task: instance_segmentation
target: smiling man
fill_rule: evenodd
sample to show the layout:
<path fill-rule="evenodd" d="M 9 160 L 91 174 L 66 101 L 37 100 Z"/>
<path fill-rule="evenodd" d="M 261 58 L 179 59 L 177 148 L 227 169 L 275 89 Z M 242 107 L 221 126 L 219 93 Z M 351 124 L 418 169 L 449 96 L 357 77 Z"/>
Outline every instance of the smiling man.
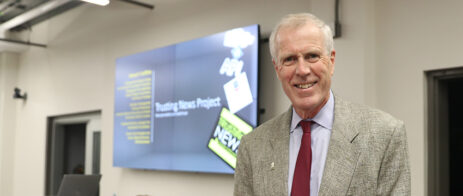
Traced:
<path fill-rule="evenodd" d="M 292 104 L 288 111 L 266 122 L 242 138 L 239 148 L 235 177 L 234 195 L 290 195 L 294 196 L 339 195 L 410 195 L 410 176 L 406 135 L 403 122 L 384 112 L 361 105 L 348 102 L 333 94 L 331 90 L 331 78 L 334 72 L 335 54 L 331 29 L 314 15 L 306 13 L 288 15 L 281 20 L 270 36 L 270 49 L 275 70 L 284 91 Z"/>

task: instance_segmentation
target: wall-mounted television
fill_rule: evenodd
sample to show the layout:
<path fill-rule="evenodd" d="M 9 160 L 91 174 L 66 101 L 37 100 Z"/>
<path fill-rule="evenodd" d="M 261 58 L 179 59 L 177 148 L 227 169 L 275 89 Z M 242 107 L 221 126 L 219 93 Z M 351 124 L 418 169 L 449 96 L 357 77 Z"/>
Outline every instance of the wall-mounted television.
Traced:
<path fill-rule="evenodd" d="M 142 169 L 234 174 L 236 158 L 241 137 L 251 131 L 257 125 L 258 113 L 258 70 L 259 48 L 259 25 L 251 25 L 160 48 L 121 57 L 116 60 L 114 132 L 114 147 L 113 166 L 118 167 Z"/>

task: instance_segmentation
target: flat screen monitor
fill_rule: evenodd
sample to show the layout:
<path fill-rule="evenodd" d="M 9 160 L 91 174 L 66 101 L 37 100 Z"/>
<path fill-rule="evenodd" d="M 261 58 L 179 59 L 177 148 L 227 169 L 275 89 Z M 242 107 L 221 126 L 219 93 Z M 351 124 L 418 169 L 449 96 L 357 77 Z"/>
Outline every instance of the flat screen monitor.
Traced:
<path fill-rule="evenodd" d="M 114 156 L 113 165 L 117 167 L 144 169 L 233 174 L 236 163 L 236 156 L 242 136 L 251 132 L 257 124 L 258 110 L 258 81 L 259 25 L 251 25 L 160 48 L 121 57 L 116 60 L 114 132 Z"/>

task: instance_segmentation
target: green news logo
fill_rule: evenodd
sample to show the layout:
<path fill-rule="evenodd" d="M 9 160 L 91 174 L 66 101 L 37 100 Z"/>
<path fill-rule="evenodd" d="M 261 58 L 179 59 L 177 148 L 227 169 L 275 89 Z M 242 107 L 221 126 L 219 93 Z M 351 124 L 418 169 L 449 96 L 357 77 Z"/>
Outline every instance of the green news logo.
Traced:
<path fill-rule="evenodd" d="M 247 123 L 237 116 L 229 111 L 229 110 L 223 107 L 216 127 L 209 141 L 208 147 L 218 156 L 222 159 L 233 168 L 237 167 L 236 166 L 236 157 L 241 138 L 245 135 L 252 131 L 253 128 Z"/>

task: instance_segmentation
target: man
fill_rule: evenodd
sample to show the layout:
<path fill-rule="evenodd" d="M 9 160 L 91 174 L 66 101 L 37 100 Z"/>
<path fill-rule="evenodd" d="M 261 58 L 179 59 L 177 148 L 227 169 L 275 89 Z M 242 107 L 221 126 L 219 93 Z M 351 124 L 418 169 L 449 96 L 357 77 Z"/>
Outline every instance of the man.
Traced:
<path fill-rule="evenodd" d="M 403 122 L 381 111 L 345 101 L 332 93 L 330 89 L 332 76 L 334 72 L 335 54 L 331 29 L 315 16 L 303 13 L 285 16 L 275 28 L 270 37 L 270 46 L 274 67 L 285 93 L 292 103 L 292 107 L 286 112 L 266 122 L 242 138 L 239 148 L 235 177 L 234 195 L 240 196 L 245 195 L 312 195 L 410 195 L 410 176 L 406 135 Z"/>

